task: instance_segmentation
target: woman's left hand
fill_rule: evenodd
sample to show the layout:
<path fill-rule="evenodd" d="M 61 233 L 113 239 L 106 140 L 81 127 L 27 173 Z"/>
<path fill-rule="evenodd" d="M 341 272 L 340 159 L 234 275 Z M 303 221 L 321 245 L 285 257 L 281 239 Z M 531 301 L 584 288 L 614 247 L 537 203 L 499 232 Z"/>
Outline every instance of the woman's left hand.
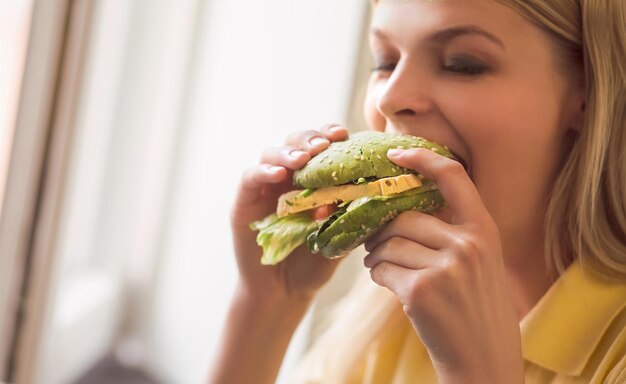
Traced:
<path fill-rule="evenodd" d="M 414 211 L 402 213 L 383 230 L 366 243 L 366 250 L 370 252 L 364 261 L 376 283 L 389 289 L 398 297 L 413 326 L 427 349 L 441 383 L 523 383 L 523 365 L 518 320 L 508 292 L 500 237 L 497 226 L 482 202 L 479 194 L 461 164 L 425 149 L 391 150 L 388 154 L 390 160 L 403 167 L 415 170 L 436 183 L 446 202 L 445 219 Z"/>

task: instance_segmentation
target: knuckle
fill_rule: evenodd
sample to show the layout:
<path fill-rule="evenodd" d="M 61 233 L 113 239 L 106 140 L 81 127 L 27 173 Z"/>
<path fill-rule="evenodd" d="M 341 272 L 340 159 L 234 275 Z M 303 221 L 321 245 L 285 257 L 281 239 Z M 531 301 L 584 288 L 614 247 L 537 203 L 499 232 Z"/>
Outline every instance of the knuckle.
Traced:
<path fill-rule="evenodd" d="M 389 255 L 393 254 L 394 250 L 398 250 L 397 249 L 401 242 L 400 238 L 396 236 L 392 236 L 382 244 L 381 243 L 380 250 L 380 254 L 389 256 Z"/>
<path fill-rule="evenodd" d="M 317 131 L 313 130 L 306 130 L 304 131 L 299 131 L 289 134 L 287 137 L 286 143 L 300 148 L 305 144 L 308 139 L 314 136 L 318 136 L 321 134 Z"/>
<path fill-rule="evenodd" d="M 461 265 L 456 258 L 452 257 L 446 257 L 442 262 L 439 271 L 440 275 L 439 279 L 446 282 L 450 282 L 454 283 L 459 281 L 459 277 L 461 273 Z"/>
<path fill-rule="evenodd" d="M 453 248 L 455 255 L 456 260 L 465 264 L 474 265 L 479 264 L 481 260 L 480 253 L 480 248 L 477 240 L 474 236 L 468 235 L 458 235 L 454 237 L 454 243 Z"/>
<path fill-rule="evenodd" d="M 413 153 L 420 156 L 428 156 L 432 155 L 432 151 L 426 148 L 420 147 L 416 148 L 412 148 L 407 152 L 412 153 Z"/>
<path fill-rule="evenodd" d="M 382 281 L 389 267 L 388 261 L 387 263 L 383 261 L 371 269 L 370 272 L 372 278 L 375 282 L 380 284 Z"/>
<path fill-rule="evenodd" d="M 328 133 L 332 134 L 331 128 L 343 128 L 340 124 L 334 123 L 328 123 L 330 124 L 326 124 L 321 127 L 320 131 L 324 133 Z"/>
<path fill-rule="evenodd" d="M 287 145 L 279 147 L 277 147 L 275 148 L 275 152 L 279 153 L 282 155 L 286 156 L 290 155 L 293 151 L 298 151 L 299 149 L 293 146 Z"/>
<path fill-rule="evenodd" d="M 426 275 L 422 275 L 416 274 L 410 280 L 405 297 L 404 303 L 405 305 L 405 311 L 410 311 L 409 315 L 415 314 L 415 312 L 420 310 L 420 304 L 426 302 L 429 294 L 433 288 L 433 281 Z"/>
<path fill-rule="evenodd" d="M 414 318 L 420 314 L 421 310 L 421 309 L 420 303 L 423 301 L 418 298 L 414 298 L 416 299 L 409 300 L 403 303 L 403 312 L 410 318 Z"/>
<path fill-rule="evenodd" d="M 428 292 L 432 289 L 433 281 L 428 275 L 418 275 L 413 278 L 412 284 L 412 293 L 417 300 L 421 296 Z"/>
<path fill-rule="evenodd" d="M 315 136 L 320 136 L 321 132 L 320 132 L 316 130 L 307 130 L 303 132 L 303 137 L 305 138 L 309 138 Z"/>
<path fill-rule="evenodd" d="M 299 166 L 303 161 L 307 161 L 310 157 L 309 153 L 293 146 L 287 145 L 282 146 L 275 146 L 264 149 L 259 160 L 259 164 L 266 164 L 270 166 L 275 165 L 285 166 L 289 168 L 293 168 Z"/>
<path fill-rule="evenodd" d="M 401 239 L 397 236 L 393 236 L 389 238 L 389 239 L 386 243 L 386 245 L 387 249 L 391 251 L 392 250 L 399 246 Z"/>
<path fill-rule="evenodd" d="M 432 161 L 433 157 L 433 156 L 437 156 L 437 155 L 427 148 L 423 148 L 417 147 L 419 148 L 411 148 L 404 153 L 406 153 L 420 161 Z"/>
<path fill-rule="evenodd" d="M 377 257 L 384 257 L 388 255 L 390 250 L 390 243 L 388 239 L 377 246 L 376 251 Z"/>
<path fill-rule="evenodd" d="M 448 159 L 444 159 L 441 167 L 443 172 L 444 172 L 454 177 L 465 176 L 466 173 L 464 168 L 461 163 L 458 162 L 453 160 Z"/>
<path fill-rule="evenodd" d="M 378 272 L 381 276 L 385 275 L 389 267 L 389 266 L 388 262 L 383 262 L 379 264 L 380 265 L 376 268 L 378 271 Z"/>
<path fill-rule="evenodd" d="M 299 157 L 298 154 L 307 153 L 295 147 L 291 146 L 286 146 L 278 148 L 274 151 L 278 154 L 276 156 L 279 160 L 279 161 L 290 165 L 296 163 Z"/>

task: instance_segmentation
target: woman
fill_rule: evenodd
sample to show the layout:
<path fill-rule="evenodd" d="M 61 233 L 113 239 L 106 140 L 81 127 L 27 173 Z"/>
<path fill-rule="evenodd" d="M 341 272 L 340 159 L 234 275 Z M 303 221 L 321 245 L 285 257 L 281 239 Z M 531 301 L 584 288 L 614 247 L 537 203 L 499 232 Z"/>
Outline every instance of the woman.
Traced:
<path fill-rule="evenodd" d="M 369 41 L 376 65 L 370 78 L 365 113 L 371 129 L 423 136 L 446 145 L 470 165 L 467 172 L 456 162 L 420 149 L 389 151 L 389 159 L 436 181 L 449 207 L 435 216 L 410 211 L 401 215 L 366 244 L 365 266 L 372 281 L 388 289 L 390 296 L 374 300 L 358 287 L 350 299 L 367 303 L 339 314 L 332 327 L 304 362 L 298 380 L 309 382 L 426 383 L 626 383 L 626 157 L 626 3 L 621 0 L 380 0 L 375 4 Z M 291 336 L 319 288 L 330 278 L 339 261 L 327 260 L 299 249 L 274 268 L 259 265 L 260 251 L 247 225 L 274 210 L 277 196 L 290 186 L 291 173 L 333 142 L 347 138 L 346 128 L 330 125 L 320 130 L 293 134 L 282 147 L 266 149 L 259 163 L 244 174 L 231 218 L 240 279 L 210 383 L 273 383 Z"/>

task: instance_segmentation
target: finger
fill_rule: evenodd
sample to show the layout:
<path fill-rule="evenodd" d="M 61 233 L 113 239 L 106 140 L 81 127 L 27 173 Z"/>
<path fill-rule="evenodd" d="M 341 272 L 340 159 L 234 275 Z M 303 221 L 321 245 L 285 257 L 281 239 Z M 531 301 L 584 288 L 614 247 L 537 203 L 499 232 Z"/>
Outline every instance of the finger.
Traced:
<path fill-rule="evenodd" d="M 262 155 L 260 161 L 262 163 L 279 165 L 292 170 L 298 169 L 302 167 L 310 160 L 311 156 L 308 152 L 289 146 L 282 147 L 271 147 L 265 150 Z"/>
<path fill-rule="evenodd" d="M 349 135 L 349 131 L 344 127 L 338 124 L 327 124 L 320 129 L 321 133 L 332 142 L 339 141 L 347 139 Z"/>
<path fill-rule="evenodd" d="M 388 155 L 389 159 L 400 166 L 414 170 L 435 182 L 449 207 L 454 211 L 454 217 L 463 222 L 484 218 L 487 213 L 479 194 L 462 165 L 456 161 L 437 154 L 427 149 L 421 148 L 404 150 L 389 150 Z"/>
<path fill-rule="evenodd" d="M 263 187 L 269 184 L 277 184 L 283 182 L 287 175 L 287 171 L 284 167 L 267 164 L 261 164 L 250 167 L 243 173 L 237 194 L 237 201 L 243 204 L 251 204 L 257 202 L 261 196 L 262 190 Z"/>
<path fill-rule="evenodd" d="M 393 220 L 379 232 L 368 240 L 365 244 L 365 250 L 370 251 L 389 239 L 395 237 L 402 237 L 421 244 L 429 248 L 436 250 L 443 249 L 453 236 L 451 236 L 457 229 L 453 226 L 435 217 L 425 213 L 416 211 L 408 211 L 401 214 Z"/>
<path fill-rule="evenodd" d="M 337 124 L 327 124 L 320 129 L 319 131 L 313 130 L 298 132 L 292 134 L 286 139 L 286 144 L 303 150 L 308 152 L 313 156 L 317 154 L 328 147 L 331 142 L 345 140 L 349 135 L 348 130 L 344 127 Z"/>
<path fill-rule="evenodd" d="M 323 150 L 327 148 L 330 144 L 329 139 L 324 136 L 321 132 L 313 130 L 307 131 L 294 133 L 288 136 L 286 143 L 288 145 L 306 151 L 312 156 L 314 156 Z"/>
<path fill-rule="evenodd" d="M 375 283 L 390 290 L 399 297 L 404 297 L 406 289 L 421 271 L 417 271 L 405 268 L 390 262 L 383 262 L 370 269 L 370 277 Z"/>
<path fill-rule="evenodd" d="M 368 268 L 374 268 L 379 264 L 383 262 L 388 262 L 410 269 L 416 270 L 426 268 L 435 265 L 442 259 L 436 251 L 423 245 L 401 237 L 392 237 L 375 247 L 364 259 L 364 266 Z"/>

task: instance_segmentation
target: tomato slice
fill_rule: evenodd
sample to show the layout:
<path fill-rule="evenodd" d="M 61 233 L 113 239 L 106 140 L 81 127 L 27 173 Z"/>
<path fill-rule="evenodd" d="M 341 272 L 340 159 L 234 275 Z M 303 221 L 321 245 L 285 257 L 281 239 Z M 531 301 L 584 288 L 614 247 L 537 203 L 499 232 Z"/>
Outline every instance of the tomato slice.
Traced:
<path fill-rule="evenodd" d="M 317 220 L 321 220 L 326 218 L 333 214 L 337 209 L 337 205 L 335 204 L 331 204 L 329 205 L 324 205 L 314 209 L 312 212 L 312 215 L 313 219 Z"/>

